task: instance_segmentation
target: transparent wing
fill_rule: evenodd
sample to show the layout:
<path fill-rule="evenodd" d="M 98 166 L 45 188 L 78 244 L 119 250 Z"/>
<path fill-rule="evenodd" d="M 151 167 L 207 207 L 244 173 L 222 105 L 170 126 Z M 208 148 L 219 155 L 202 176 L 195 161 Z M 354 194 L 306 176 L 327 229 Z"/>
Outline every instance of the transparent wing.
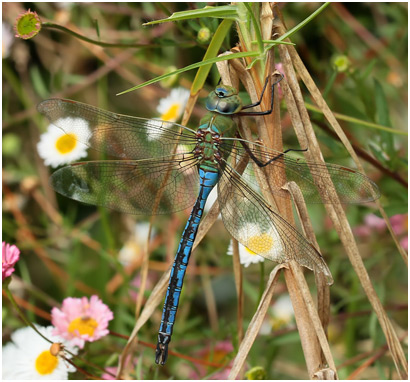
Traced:
<path fill-rule="evenodd" d="M 163 214 L 182 210 L 193 205 L 197 196 L 199 180 L 197 169 L 197 160 L 192 156 L 186 158 L 186 154 L 180 154 L 175 158 L 168 159 L 164 158 L 134 161 L 122 160 L 112 160 L 75 163 L 60 169 L 53 173 L 51 177 L 51 185 L 56 191 L 65 196 L 84 203 L 102 206 L 122 212 L 136 214 Z M 157 199 L 161 197 L 159 204 Z"/>
<path fill-rule="evenodd" d="M 225 226 L 232 236 L 251 251 L 270 260 L 282 263 L 294 259 L 301 265 L 314 271 L 323 273 L 326 277 L 329 284 L 333 282 L 331 274 L 322 256 L 307 239 L 271 208 L 257 192 L 249 186 L 243 176 L 239 175 L 228 163 L 218 184 L 218 198 L 220 205 L 222 217 Z"/>
<path fill-rule="evenodd" d="M 74 101 L 62 99 L 48 99 L 38 104 L 38 111 L 43 114 L 55 125 L 67 133 L 73 132 L 79 141 L 96 150 L 122 159 L 141 159 L 153 157 L 168 156 L 172 153 L 176 145 L 183 145 L 188 147 L 190 152 L 194 149 L 196 141 L 195 131 L 171 122 L 127 116 L 106 111 L 89 105 Z"/>
<path fill-rule="evenodd" d="M 295 158 L 288 154 L 281 153 L 251 142 L 246 141 L 249 151 L 242 146 L 239 139 L 231 152 L 239 158 L 249 155 L 260 164 L 267 164 L 263 167 L 269 173 L 269 177 L 272 181 L 271 187 L 271 191 L 282 197 L 289 198 L 290 194 L 281 188 L 284 183 L 291 181 L 295 181 L 303 194 L 306 203 L 332 203 L 330 196 L 319 194 L 316 184 L 312 175 L 317 176 L 322 179 L 330 179 L 333 183 L 338 194 L 341 203 L 360 203 L 372 201 L 380 197 L 380 192 L 376 184 L 368 177 L 352 169 L 346 167 L 333 164 L 325 164 L 307 161 L 297 158 Z M 255 183 L 253 171 L 246 170 L 249 181 Z"/>

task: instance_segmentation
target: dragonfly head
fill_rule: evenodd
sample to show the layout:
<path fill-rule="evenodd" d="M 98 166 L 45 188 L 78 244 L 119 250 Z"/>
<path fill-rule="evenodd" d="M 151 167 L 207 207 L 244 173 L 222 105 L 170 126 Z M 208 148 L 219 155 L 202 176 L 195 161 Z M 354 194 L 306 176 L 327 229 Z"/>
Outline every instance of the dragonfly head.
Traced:
<path fill-rule="evenodd" d="M 238 95 L 238 91 L 234 88 L 230 86 L 224 85 L 218 85 L 214 91 L 210 93 L 208 97 L 206 102 L 206 106 L 207 110 L 221 114 L 225 115 L 229 115 L 234 114 L 238 112 L 242 109 L 242 101 Z"/>

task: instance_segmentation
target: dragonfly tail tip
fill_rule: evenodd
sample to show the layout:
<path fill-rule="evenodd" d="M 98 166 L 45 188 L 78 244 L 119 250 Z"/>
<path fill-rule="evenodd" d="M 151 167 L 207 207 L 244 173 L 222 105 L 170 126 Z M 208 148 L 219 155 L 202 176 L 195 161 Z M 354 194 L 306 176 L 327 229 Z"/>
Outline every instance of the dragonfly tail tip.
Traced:
<path fill-rule="evenodd" d="M 168 355 L 168 345 L 170 341 L 170 336 L 166 334 L 159 333 L 158 337 L 158 341 L 156 349 L 155 360 L 156 364 L 163 365 L 166 363 Z"/>

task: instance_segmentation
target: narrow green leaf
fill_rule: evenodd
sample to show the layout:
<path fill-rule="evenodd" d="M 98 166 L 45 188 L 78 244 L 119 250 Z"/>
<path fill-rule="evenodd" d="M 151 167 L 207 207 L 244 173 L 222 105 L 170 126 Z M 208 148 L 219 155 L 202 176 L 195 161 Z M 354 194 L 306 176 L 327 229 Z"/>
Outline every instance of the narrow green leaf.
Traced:
<path fill-rule="evenodd" d="M 197 18 L 208 17 L 221 18 L 225 19 L 236 20 L 238 16 L 237 13 L 237 9 L 236 5 L 227 5 L 223 6 L 219 6 L 215 7 L 211 6 L 206 6 L 205 8 L 178 12 L 173 13 L 171 16 L 165 19 L 151 21 L 143 24 L 144 26 L 157 24 L 167 22 L 174 21 L 178 21 Z"/>
<path fill-rule="evenodd" d="M 389 109 L 386 97 L 382 86 L 378 80 L 374 78 L 374 93 L 376 109 L 376 122 L 382 125 L 391 125 L 389 113 Z M 381 140 L 382 147 L 391 158 L 398 154 L 395 151 L 394 144 L 394 140 L 392 135 L 382 131 Z"/>
<path fill-rule="evenodd" d="M 297 32 L 316 17 L 317 16 L 330 4 L 330 2 L 326 2 L 314 12 L 304 20 L 293 28 L 281 36 L 278 40 L 280 41 L 290 37 Z"/>
<path fill-rule="evenodd" d="M 366 121 L 339 113 L 333 113 L 336 118 L 340 120 L 342 120 L 360 125 L 367 127 L 376 129 L 388 132 L 392 134 L 404 135 L 408 135 L 407 131 L 398 130 L 387 126 L 383 126 L 378 124 Z M 311 104 L 305 102 L 305 105 L 307 109 L 311 111 L 316 112 L 323 114 L 321 110 L 315 106 Z"/>
<path fill-rule="evenodd" d="M 184 72 L 204 66 L 218 62 L 237 58 L 252 57 L 259 56 L 259 52 L 239 52 L 241 53 L 236 53 L 229 55 L 218 57 L 214 57 L 214 58 L 195 63 L 185 67 L 177 70 L 173 72 L 167 73 L 150 80 L 117 94 L 118 95 L 122 95 L 160 81 L 164 79 L 173 75 L 179 74 Z"/>
<path fill-rule="evenodd" d="M 262 54 L 264 52 L 264 48 L 262 40 L 262 36 L 259 23 L 258 22 L 256 19 L 251 7 L 251 5 L 249 3 L 245 2 L 244 4 L 246 8 L 247 9 L 251 19 L 254 26 L 255 33 L 259 50 L 259 52 Z"/>
<path fill-rule="evenodd" d="M 374 79 L 375 88 L 375 92 L 376 110 L 377 114 L 376 119 L 379 124 L 384 125 L 391 125 L 390 121 L 389 110 L 386 97 L 383 89 L 381 84 L 380 83 L 377 79 Z"/>
<path fill-rule="evenodd" d="M 233 22 L 234 21 L 226 19 L 221 22 L 212 39 L 204 56 L 203 61 L 206 61 L 215 57 L 216 57 L 225 38 L 230 29 Z M 205 82 L 213 63 L 200 67 L 196 75 L 191 88 L 191 94 L 194 95 L 202 88 Z"/>
<path fill-rule="evenodd" d="M 268 44 L 268 47 L 269 49 L 273 46 L 280 44 L 287 45 L 291 45 L 295 46 L 296 44 L 291 42 L 276 40 L 263 40 L 261 41 L 265 44 Z M 252 41 L 252 43 L 255 42 L 257 41 Z"/>

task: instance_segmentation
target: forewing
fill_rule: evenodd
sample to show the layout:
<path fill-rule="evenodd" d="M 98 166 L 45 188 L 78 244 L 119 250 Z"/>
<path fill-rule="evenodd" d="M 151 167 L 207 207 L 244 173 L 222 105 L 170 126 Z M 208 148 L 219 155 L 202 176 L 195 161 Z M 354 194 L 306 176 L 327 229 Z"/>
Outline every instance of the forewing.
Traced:
<path fill-rule="evenodd" d="M 196 199 L 199 184 L 196 159 L 192 158 L 183 161 L 183 154 L 171 160 L 162 159 L 156 160 L 141 160 L 137 161 L 119 160 L 96 161 L 76 163 L 62 168 L 53 173 L 51 177 L 51 184 L 56 191 L 65 196 L 84 203 L 102 206 L 122 212 L 136 214 L 163 214 L 182 210 L 193 205 Z"/>
<path fill-rule="evenodd" d="M 190 152 L 194 149 L 196 142 L 195 131 L 171 122 L 127 116 L 106 111 L 89 105 L 74 101 L 62 99 L 48 99 L 38 104 L 38 111 L 46 116 L 52 124 L 57 126 L 67 133 L 73 131 L 79 141 L 100 152 L 123 159 L 142 159 L 154 157 L 168 156 L 173 153 L 176 145 L 184 145 L 186 150 Z"/>

